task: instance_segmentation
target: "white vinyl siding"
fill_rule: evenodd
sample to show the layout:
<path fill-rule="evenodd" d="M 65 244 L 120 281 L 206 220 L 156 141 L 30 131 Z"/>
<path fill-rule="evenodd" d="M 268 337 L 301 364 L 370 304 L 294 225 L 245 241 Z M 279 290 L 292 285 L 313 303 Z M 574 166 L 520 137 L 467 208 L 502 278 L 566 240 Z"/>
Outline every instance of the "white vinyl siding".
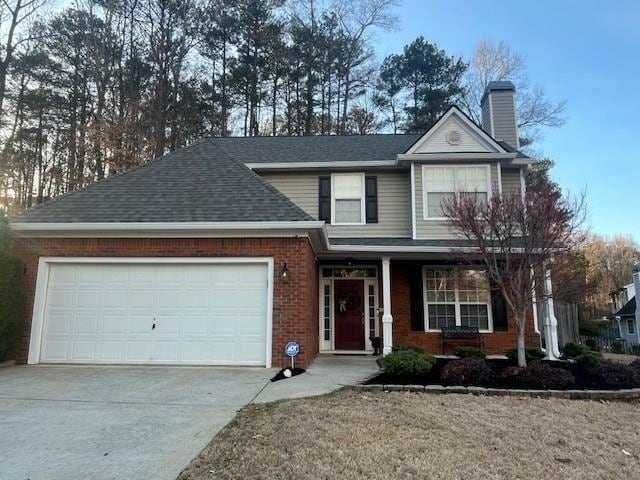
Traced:
<path fill-rule="evenodd" d="M 504 196 L 512 195 L 522 196 L 521 187 L 521 169 L 512 169 L 502 168 L 501 174 L 502 180 L 502 192 Z"/>
<path fill-rule="evenodd" d="M 378 223 L 367 223 L 360 225 L 326 225 L 329 236 L 333 238 L 358 237 L 411 237 L 411 193 L 409 172 L 366 172 L 367 175 L 377 176 L 378 200 Z M 261 174 L 266 180 L 314 218 L 318 218 L 318 177 L 328 173 L 280 173 L 265 173 Z"/>
<path fill-rule="evenodd" d="M 455 114 L 450 117 L 435 131 L 431 133 L 424 143 L 417 148 L 414 153 L 441 153 L 445 152 L 484 153 L 495 151 L 494 147 L 470 128 Z M 452 132 L 456 132 L 459 136 L 459 142 L 452 145 L 448 140 L 448 135 Z"/>

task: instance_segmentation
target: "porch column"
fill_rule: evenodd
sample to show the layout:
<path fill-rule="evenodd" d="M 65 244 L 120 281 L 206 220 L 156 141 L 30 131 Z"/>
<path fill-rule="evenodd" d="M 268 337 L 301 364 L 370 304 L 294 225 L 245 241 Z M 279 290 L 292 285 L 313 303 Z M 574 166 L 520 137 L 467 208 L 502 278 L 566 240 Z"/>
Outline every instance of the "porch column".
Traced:
<path fill-rule="evenodd" d="M 393 344 L 392 333 L 392 328 L 393 318 L 391 312 L 391 301 L 390 278 L 390 257 L 382 257 L 382 276 L 383 298 L 383 314 L 382 318 L 383 334 L 383 347 L 382 352 L 384 356 L 391 353 Z"/>
<path fill-rule="evenodd" d="M 544 316 L 543 325 L 545 338 L 546 356 L 545 358 L 549 360 L 555 360 L 559 359 L 560 355 L 558 343 L 557 322 L 557 318 L 555 316 L 554 309 L 551 275 L 549 268 L 545 264 L 544 269 L 544 275 L 543 292 L 544 296 L 543 301 L 543 306 Z"/>

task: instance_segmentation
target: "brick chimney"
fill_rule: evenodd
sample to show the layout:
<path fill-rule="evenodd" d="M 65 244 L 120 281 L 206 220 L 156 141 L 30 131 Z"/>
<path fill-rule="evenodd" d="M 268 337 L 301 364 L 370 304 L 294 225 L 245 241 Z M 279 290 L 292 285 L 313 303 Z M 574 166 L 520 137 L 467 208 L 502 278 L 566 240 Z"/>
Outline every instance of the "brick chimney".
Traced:
<path fill-rule="evenodd" d="M 510 81 L 492 81 L 487 86 L 481 100 L 482 120 L 482 128 L 493 137 L 497 140 L 505 142 L 515 149 L 519 149 L 519 142 L 517 124 L 515 97 L 515 85 Z"/>

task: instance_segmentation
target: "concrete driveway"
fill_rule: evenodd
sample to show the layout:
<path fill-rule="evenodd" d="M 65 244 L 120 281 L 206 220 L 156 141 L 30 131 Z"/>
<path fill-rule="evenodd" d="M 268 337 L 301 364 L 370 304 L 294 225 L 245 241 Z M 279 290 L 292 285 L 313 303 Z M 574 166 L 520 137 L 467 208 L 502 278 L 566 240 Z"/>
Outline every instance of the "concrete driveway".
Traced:
<path fill-rule="evenodd" d="M 252 368 L 146 367 L 33 366 L 0 368 L 0 478 L 14 480 L 137 479 L 173 479 L 210 441 L 216 433 L 230 421 L 238 410 L 257 396 L 269 382 L 274 370 Z"/>

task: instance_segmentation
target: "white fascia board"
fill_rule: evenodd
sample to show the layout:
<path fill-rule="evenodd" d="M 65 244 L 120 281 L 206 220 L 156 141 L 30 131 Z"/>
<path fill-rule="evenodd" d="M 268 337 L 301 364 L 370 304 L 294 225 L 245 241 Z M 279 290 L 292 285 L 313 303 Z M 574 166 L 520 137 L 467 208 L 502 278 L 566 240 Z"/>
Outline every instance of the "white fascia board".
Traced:
<path fill-rule="evenodd" d="M 486 162 L 487 160 L 502 161 L 515 159 L 517 153 L 468 153 L 430 153 L 408 154 L 399 154 L 397 157 L 399 163 L 410 162 L 417 162 L 417 163 L 433 161 L 444 162 Z"/>
<path fill-rule="evenodd" d="M 515 158 L 510 164 L 510 165 L 519 166 L 528 166 L 533 164 L 537 161 L 536 159 L 526 158 Z"/>
<path fill-rule="evenodd" d="M 346 168 L 359 168 L 382 167 L 393 167 L 398 165 L 397 159 L 392 160 L 352 161 L 311 162 L 285 162 L 245 163 L 245 166 L 253 170 L 263 170 L 316 169 L 320 169 L 329 168 L 333 169 Z"/>
<path fill-rule="evenodd" d="M 329 251 L 334 252 L 354 252 L 399 253 L 450 253 L 454 252 L 461 253 L 478 253 L 479 249 L 475 247 L 437 246 L 395 246 L 355 245 L 329 245 Z M 521 249 L 514 248 L 512 253 L 518 253 Z"/>
<path fill-rule="evenodd" d="M 453 251 L 458 252 L 464 252 L 473 253 L 479 251 L 471 247 L 449 247 L 445 246 L 441 247 L 437 246 L 388 246 L 360 245 L 329 245 L 329 251 L 336 252 L 373 252 L 396 253 L 448 253 Z"/>
<path fill-rule="evenodd" d="M 30 236 L 44 237 L 49 236 L 63 237 L 68 236 L 138 236 L 142 234 L 153 236 L 183 236 L 187 235 L 206 236 L 229 236 L 229 234 L 256 235 L 264 236 L 277 233 L 281 236 L 285 235 L 289 232 L 293 234 L 316 229 L 321 229 L 325 226 L 323 221 L 285 221 L 281 222 L 125 222 L 121 223 L 109 222 L 81 223 L 10 223 L 11 228 L 18 234 L 25 237 Z"/>

